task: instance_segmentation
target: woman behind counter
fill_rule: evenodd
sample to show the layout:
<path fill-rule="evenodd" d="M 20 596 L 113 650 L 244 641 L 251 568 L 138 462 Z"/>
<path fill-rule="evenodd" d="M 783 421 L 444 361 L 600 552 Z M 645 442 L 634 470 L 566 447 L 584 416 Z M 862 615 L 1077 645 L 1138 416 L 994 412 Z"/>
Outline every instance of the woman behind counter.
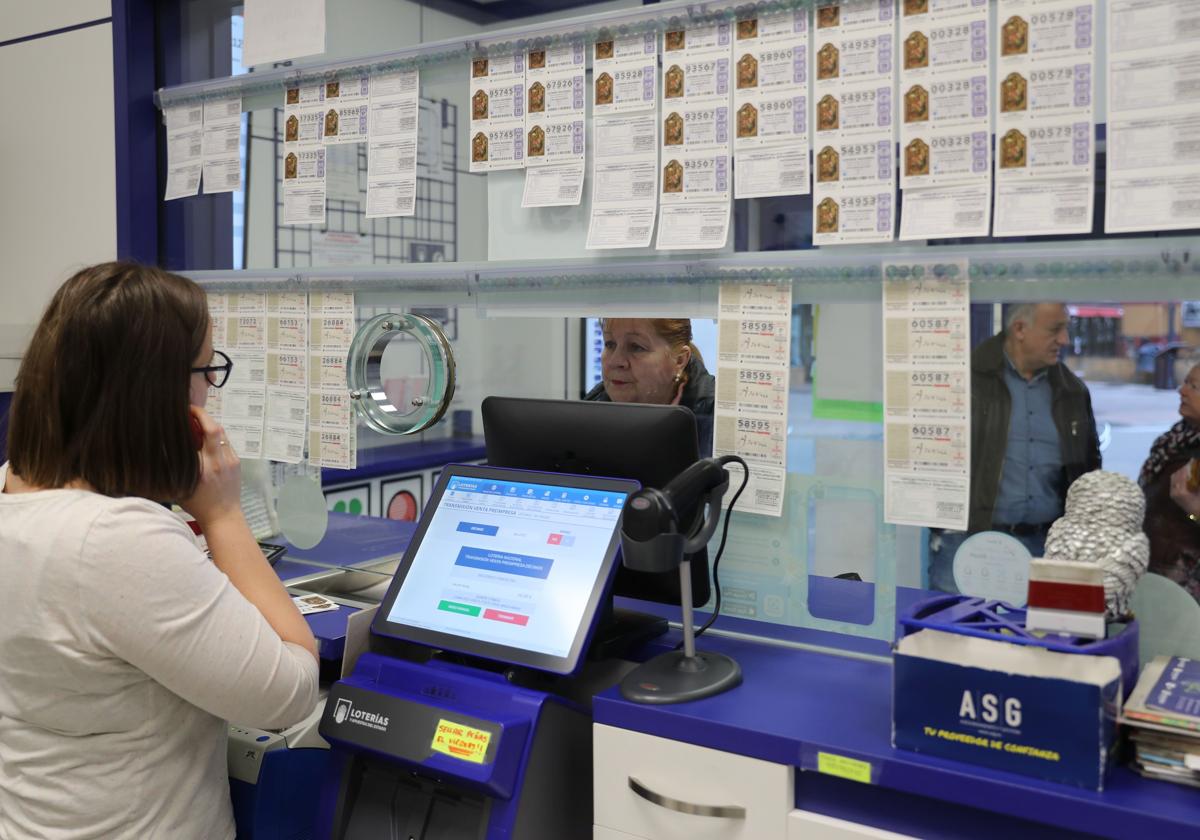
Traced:
<path fill-rule="evenodd" d="M 696 417 L 701 458 L 712 455 L 713 412 L 715 399 L 715 379 L 706 369 L 700 353 L 693 342 L 691 323 L 688 319 L 613 319 L 602 319 L 603 349 L 601 357 L 602 381 L 585 396 L 584 400 L 680 405 L 690 409 Z"/>
<path fill-rule="evenodd" d="M 192 281 L 149 267 L 113 262 L 82 270 L 57 290 L 32 338 L 17 377 L 9 427 L 10 462 L 0 466 L 0 590 L 5 594 L 0 631 L 0 838 L 234 838 L 234 826 L 228 784 L 225 720 L 266 728 L 289 726 L 312 712 L 318 696 L 316 650 L 313 636 L 252 537 L 240 508 L 240 466 L 222 428 L 203 411 L 209 385 L 222 386 L 232 366 L 213 349 L 205 294 Z M 197 520 L 207 537 L 211 561 L 201 551 L 188 526 L 160 503 L 175 500 Z"/>
<path fill-rule="evenodd" d="M 1192 459 L 1200 458 L 1200 364 L 1196 364 L 1189 372 L 1179 391 L 1181 420 L 1155 441 L 1138 479 L 1147 499 L 1144 529 L 1150 541 L 1149 571 L 1175 580 L 1200 603 L 1200 494 L 1195 486 L 1189 488 L 1188 480 L 1193 468 Z"/>

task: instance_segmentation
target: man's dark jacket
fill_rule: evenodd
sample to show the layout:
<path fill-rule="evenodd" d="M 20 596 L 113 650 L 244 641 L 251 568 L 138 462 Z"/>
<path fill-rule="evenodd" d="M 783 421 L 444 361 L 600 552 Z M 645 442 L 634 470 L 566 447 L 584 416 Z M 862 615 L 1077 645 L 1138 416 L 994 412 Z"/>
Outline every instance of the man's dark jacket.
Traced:
<path fill-rule="evenodd" d="M 1004 378 L 1005 365 L 1004 346 L 1006 334 L 1002 332 L 978 346 L 972 354 L 972 472 L 969 521 L 969 531 L 974 532 L 988 530 L 993 524 L 992 517 L 1000 485 L 1011 416 L 1011 396 Z M 1089 391 L 1082 381 L 1060 362 L 1047 371 L 1052 397 L 1052 413 L 1058 432 L 1063 468 L 1059 486 L 1060 496 L 1065 499 L 1067 489 L 1076 478 L 1101 466 L 1098 436 Z"/>

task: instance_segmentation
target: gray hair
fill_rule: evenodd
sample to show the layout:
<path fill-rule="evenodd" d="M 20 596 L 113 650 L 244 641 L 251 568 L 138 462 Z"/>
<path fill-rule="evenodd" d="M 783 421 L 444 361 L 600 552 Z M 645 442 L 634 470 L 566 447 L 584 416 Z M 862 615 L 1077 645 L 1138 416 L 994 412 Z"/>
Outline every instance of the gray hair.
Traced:
<path fill-rule="evenodd" d="M 1038 314 L 1038 307 L 1044 304 L 1056 304 L 1062 307 L 1062 301 L 1041 300 L 1043 301 L 1027 301 L 1022 304 L 1013 304 L 1004 316 L 1004 330 L 1008 331 L 1013 329 L 1013 324 L 1019 322 L 1031 327 Z"/>
<path fill-rule="evenodd" d="M 1019 321 L 1027 325 L 1032 325 L 1035 319 L 1038 302 L 1026 302 L 1013 305 L 1008 311 L 1004 320 L 1004 327 L 1006 331 L 1011 331 L 1015 323 Z"/>

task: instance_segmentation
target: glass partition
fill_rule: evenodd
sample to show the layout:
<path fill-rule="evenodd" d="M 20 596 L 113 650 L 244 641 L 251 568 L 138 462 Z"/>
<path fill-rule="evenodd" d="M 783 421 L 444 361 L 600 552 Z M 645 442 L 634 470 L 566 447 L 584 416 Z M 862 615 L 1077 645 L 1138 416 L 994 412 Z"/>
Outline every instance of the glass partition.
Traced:
<path fill-rule="evenodd" d="M 831 631 L 845 637 L 890 640 L 894 632 L 898 592 L 931 588 L 931 530 L 886 524 L 883 517 L 881 289 L 877 279 L 849 275 L 834 281 L 794 281 L 785 504 L 781 518 L 734 513 L 719 573 L 723 615 L 781 627 Z M 1187 275 L 1132 258 L 1120 271 L 1129 281 L 1110 281 L 1081 250 L 1079 264 L 1030 271 L 996 251 L 989 262 L 972 263 L 971 342 L 976 346 L 1000 332 L 1008 314 L 1025 304 L 1062 305 L 1067 328 L 1056 340 L 1059 356 L 1089 389 L 1104 468 L 1136 480 L 1156 438 L 1179 420 L 1180 392 L 1197 358 L 1200 332 L 1179 292 L 1195 282 Z M 392 311 L 437 313 L 453 348 L 460 380 L 451 410 L 470 412 L 474 433 L 480 433 L 479 404 L 489 394 L 578 400 L 585 389 L 588 319 L 682 317 L 709 324 L 716 313 L 717 281 L 668 275 L 644 283 L 629 279 L 573 283 L 555 267 L 556 281 L 500 277 L 495 265 L 496 277 L 475 272 L 462 291 L 405 286 L 403 275 L 392 279 L 397 291 L 363 291 L 357 297 L 359 322 Z M 360 447 L 388 446 L 395 441 L 360 425 Z M 781 255 L 779 272 L 808 271 L 798 256 Z M 315 585 L 342 588 L 350 584 L 318 569 Z M 449 436 L 448 423 L 423 434 L 426 440 Z M 266 289 L 272 280 L 253 280 Z M 832 635 L 821 643 L 838 644 Z"/>
<path fill-rule="evenodd" d="M 445 419 L 416 436 L 427 443 L 452 436 L 451 417 L 480 434 L 479 404 L 488 395 L 577 399 L 596 386 L 599 351 L 588 319 L 670 318 L 712 323 L 721 282 L 791 282 L 792 301 L 785 500 L 780 518 L 734 512 L 720 572 L 723 615 L 755 621 L 749 633 L 774 625 L 887 641 L 894 637 L 897 607 L 912 591 L 931 588 L 931 555 L 942 551 L 941 535 L 928 529 L 884 523 L 881 263 L 888 260 L 968 259 L 972 348 L 997 335 L 1020 304 L 1062 304 L 1066 321 L 1056 353 L 1088 389 L 1103 466 L 1136 481 L 1156 439 L 1180 419 L 1180 387 L 1188 378 L 1200 340 L 1200 270 L 1191 253 L 1200 245 L 1196 231 L 1104 236 L 1106 140 L 1103 124 L 1096 135 L 1094 222 L 1090 234 L 1054 237 L 986 238 L 812 248 L 812 196 L 735 200 L 727 248 L 703 253 L 585 251 L 590 178 L 578 207 L 521 209 L 522 172 L 471 174 L 468 170 L 467 59 L 501 24 L 482 25 L 408 2 L 330 1 L 327 62 L 346 61 L 445 39 L 437 54 L 412 59 L 421 72 L 416 213 L 410 218 L 368 219 L 365 214 L 366 150 L 362 144 L 329 147 L 325 225 L 282 225 L 283 91 L 280 83 L 247 89 L 244 216 L 244 273 L 201 272 L 194 275 L 211 289 L 355 291 L 358 325 L 384 313 L 425 315 L 441 323 L 456 360 L 457 385 Z M 646 13 L 643 25 L 659 32 L 672 15 L 686 22 L 690 7 L 676 2 Z M 360 450 L 393 445 L 395 440 L 359 426 Z M 571 14 L 644 9 L 631 1 L 575 8 Z M 1197 592 L 1200 586 L 1177 570 L 1166 570 Z M 414 377 L 430 375 L 414 353 Z M 575 28 L 594 41 L 597 23 Z M 219 263 L 199 262 L 179 269 L 221 268 Z M 205 230 L 188 226 L 184 237 L 201 238 Z"/>

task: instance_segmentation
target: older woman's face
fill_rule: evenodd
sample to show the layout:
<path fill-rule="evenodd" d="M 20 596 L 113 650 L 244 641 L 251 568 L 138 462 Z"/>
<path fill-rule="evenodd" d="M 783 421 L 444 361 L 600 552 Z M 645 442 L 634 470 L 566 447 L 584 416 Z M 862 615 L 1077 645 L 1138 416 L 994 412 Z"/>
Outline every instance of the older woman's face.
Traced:
<path fill-rule="evenodd" d="M 1179 389 L 1181 399 L 1180 406 L 1180 415 L 1192 425 L 1200 427 L 1200 364 L 1192 367 Z"/>
<path fill-rule="evenodd" d="M 605 319 L 604 324 L 604 349 L 602 353 L 602 372 L 605 389 L 610 399 L 616 402 L 626 402 L 668 404 L 674 400 L 678 387 L 672 379 L 685 368 L 690 356 L 690 350 L 673 353 L 666 340 L 658 335 L 649 319 Z"/>

